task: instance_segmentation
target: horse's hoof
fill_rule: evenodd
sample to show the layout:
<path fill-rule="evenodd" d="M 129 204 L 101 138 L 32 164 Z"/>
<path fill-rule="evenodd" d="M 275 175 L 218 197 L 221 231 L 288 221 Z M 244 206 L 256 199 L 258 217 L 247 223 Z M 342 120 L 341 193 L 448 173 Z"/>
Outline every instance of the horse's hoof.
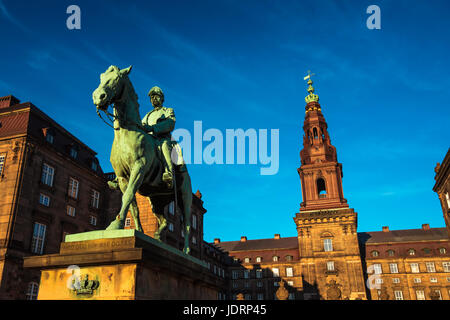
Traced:
<path fill-rule="evenodd" d="M 110 181 L 107 182 L 108 185 L 110 189 L 114 190 L 118 190 L 119 189 L 119 185 L 117 181 L 117 178 L 116 180 Z"/>
<path fill-rule="evenodd" d="M 123 229 L 124 225 L 119 222 L 121 221 L 117 220 L 115 220 L 105 229 L 108 230 L 116 230 Z"/>

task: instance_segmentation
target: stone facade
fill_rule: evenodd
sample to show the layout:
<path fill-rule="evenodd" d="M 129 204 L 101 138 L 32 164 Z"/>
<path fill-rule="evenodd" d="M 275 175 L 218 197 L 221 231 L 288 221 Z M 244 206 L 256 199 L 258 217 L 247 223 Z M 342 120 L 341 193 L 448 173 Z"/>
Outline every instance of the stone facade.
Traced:
<path fill-rule="evenodd" d="M 365 261 L 367 266 L 368 276 L 367 280 L 372 299 L 380 299 L 401 300 L 450 300 L 450 242 L 446 228 L 430 228 L 428 224 L 424 224 L 421 229 L 399 230 L 390 231 L 388 227 L 383 227 L 383 231 L 375 232 L 360 233 L 359 236 L 361 245 L 364 250 Z"/>
<path fill-rule="evenodd" d="M 31 103 L 21 103 L 12 96 L 0 98 L 0 193 L 0 299 L 19 299 L 32 298 L 39 281 L 39 271 L 23 272 L 23 257 L 58 252 L 60 245 L 66 234 L 95 230 L 103 227 L 110 218 L 109 198 L 111 193 L 106 187 L 106 180 L 96 158 L 96 153 L 71 134 Z"/>
<path fill-rule="evenodd" d="M 30 270 L 39 268 L 42 272 L 38 300 L 154 300 L 161 299 L 216 300 L 225 280 L 216 277 L 206 270 L 207 264 L 201 260 L 185 254 L 181 251 L 134 230 L 115 230 L 113 231 L 99 231 L 69 235 L 61 246 L 59 254 L 29 257 L 24 259 L 24 267 Z"/>

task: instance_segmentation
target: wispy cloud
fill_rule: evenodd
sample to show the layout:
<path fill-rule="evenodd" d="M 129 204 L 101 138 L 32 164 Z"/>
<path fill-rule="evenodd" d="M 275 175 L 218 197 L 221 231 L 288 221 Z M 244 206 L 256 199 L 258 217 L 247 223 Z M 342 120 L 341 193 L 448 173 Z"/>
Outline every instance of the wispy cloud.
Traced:
<path fill-rule="evenodd" d="M 4 3 L 3 0 L 0 0 L 0 11 L 3 16 L 12 23 L 18 27 L 23 31 L 27 33 L 31 33 L 31 30 L 26 27 L 21 21 L 16 18 L 9 12 Z"/>
<path fill-rule="evenodd" d="M 144 16 L 136 7 L 129 7 L 126 15 L 120 10 L 116 9 L 110 13 L 122 19 L 126 16 L 127 21 L 135 23 L 142 33 L 142 36 L 146 36 L 150 39 L 154 39 L 155 35 L 164 43 L 173 49 L 165 52 L 163 56 L 159 54 L 154 58 L 168 60 L 174 68 L 177 66 L 181 69 L 185 68 L 188 64 L 195 65 L 198 70 L 202 69 L 213 70 L 219 73 L 228 80 L 239 83 L 247 87 L 256 85 L 232 65 L 219 60 L 218 58 L 206 50 L 201 48 L 198 44 L 177 33 L 170 31 L 161 24 L 157 22 L 155 18 L 149 16 L 147 11 Z"/>
<path fill-rule="evenodd" d="M 38 51 L 33 51 L 29 53 L 29 59 L 27 62 L 28 65 L 33 68 L 37 70 L 47 70 L 53 64 L 57 62 L 57 61 L 48 50 L 40 50 Z"/>

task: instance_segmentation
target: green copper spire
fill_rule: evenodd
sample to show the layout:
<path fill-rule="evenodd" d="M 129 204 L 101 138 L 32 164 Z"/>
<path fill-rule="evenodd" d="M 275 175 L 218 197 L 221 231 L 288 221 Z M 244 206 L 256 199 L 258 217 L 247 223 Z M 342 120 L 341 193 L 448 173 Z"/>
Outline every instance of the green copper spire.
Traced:
<path fill-rule="evenodd" d="M 319 100 L 319 96 L 316 94 L 314 94 L 314 87 L 312 86 L 313 82 L 311 79 L 311 76 L 316 75 L 313 73 L 312 75 L 310 70 L 308 70 L 308 75 L 304 77 L 304 80 L 308 80 L 307 85 L 308 83 L 308 87 L 307 90 L 309 93 L 310 94 L 305 97 L 305 100 L 307 104 L 311 102 L 318 102 Z"/>

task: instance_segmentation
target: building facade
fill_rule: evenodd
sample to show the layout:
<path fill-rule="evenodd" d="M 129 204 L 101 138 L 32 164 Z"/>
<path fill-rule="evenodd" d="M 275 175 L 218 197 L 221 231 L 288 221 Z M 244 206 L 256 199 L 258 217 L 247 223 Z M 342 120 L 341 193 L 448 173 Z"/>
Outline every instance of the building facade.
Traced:
<path fill-rule="evenodd" d="M 435 184 L 432 191 L 436 192 L 439 198 L 443 213 L 444 220 L 447 228 L 447 231 L 450 232 L 450 148 L 443 160 L 442 165 L 438 162 L 435 168 Z"/>
<path fill-rule="evenodd" d="M 234 262 L 229 268 L 228 294 L 230 299 L 235 299 L 239 296 L 253 300 L 279 299 L 278 293 L 281 284 L 288 292 L 283 298 L 292 299 L 314 299 L 333 300 L 354 299 L 413 300 L 450 299 L 450 262 L 449 249 L 450 203 L 449 152 L 444 161 L 436 166 L 436 183 L 433 189 L 439 195 L 447 228 L 431 228 L 426 223 L 419 229 L 390 231 L 387 226 L 378 232 L 357 232 L 357 213 L 348 204 L 344 196 L 342 182 L 343 173 L 342 166 L 338 161 L 336 148 L 331 144 L 331 140 L 319 100 L 309 78 L 304 121 L 303 148 L 300 153 L 301 165 L 297 170 L 301 181 L 302 199 L 299 212 L 294 216 L 298 237 L 281 238 L 278 233 L 273 239 L 248 240 L 244 235 L 240 241 L 221 242 L 218 238 L 213 244 L 230 255 Z"/>
<path fill-rule="evenodd" d="M 367 283 L 372 299 L 379 300 L 450 300 L 450 258 L 449 251 L 450 242 L 446 228 L 430 228 L 428 224 L 423 224 L 421 229 L 397 230 L 390 230 L 387 226 L 383 227 L 382 231 L 362 233 L 359 234 L 361 245 L 365 250 L 365 258 L 368 274 Z"/>
<path fill-rule="evenodd" d="M 34 299 L 37 295 L 40 273 L 31 271 L 23 272 L 23 256 L 57 253 L 66 234 L 95 230 L 103 227 L 115 212 L 109 205 L 111 193 L 107 187 L 104 175 L 96 157 L 96 153 L 44 113 L 30 102 L 22 103 L 13 96 L 0 97 L 0 299 Z"/>

